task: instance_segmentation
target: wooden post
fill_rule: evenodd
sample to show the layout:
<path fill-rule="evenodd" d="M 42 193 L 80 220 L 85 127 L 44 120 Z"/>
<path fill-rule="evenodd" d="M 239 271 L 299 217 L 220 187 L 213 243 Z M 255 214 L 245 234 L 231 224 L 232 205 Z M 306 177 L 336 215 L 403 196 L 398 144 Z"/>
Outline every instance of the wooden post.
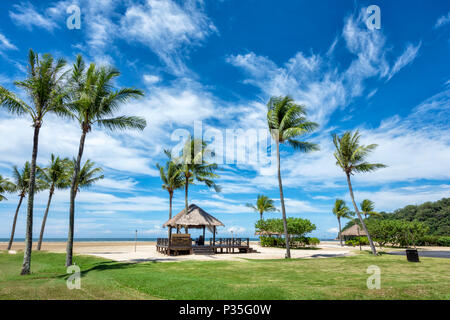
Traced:
<path fill-rule="evenodd" d="M 203 239 L 205 239 L 205 226 L 203 226 Z"/>
<path fill-rule="evenodd" d="M 185 234 L 188 234 L 188 228 L 189 227 L 185 226 Z"/>
<path fill-rule="evenodd" d="M 216 226 L 213 226 L 213 243 L 214 253 L 216 252 L 215 245 L 215 240 Z"/>

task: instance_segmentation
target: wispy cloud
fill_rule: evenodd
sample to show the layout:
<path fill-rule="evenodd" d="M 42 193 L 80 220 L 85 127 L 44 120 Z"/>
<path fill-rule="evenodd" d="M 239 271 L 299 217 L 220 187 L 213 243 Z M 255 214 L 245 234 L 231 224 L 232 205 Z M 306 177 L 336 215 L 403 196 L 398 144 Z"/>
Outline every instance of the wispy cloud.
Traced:
<path fill-rule="evenodd" d="M 409 44 L 402 55 L 398 57 L 393 66 L 390 70 L 389 72 L 388 79 L 389 80 L 397 73 L 403 68 L 409 64 L 413 61 L 414 61 L 418 54 L 419 50 L 421 46 L 421 41 L 419 44 L 415 46 L 411 44 Z"/>
<path fill-rule="evenodd" d="M 444 15 L 439 18 L 436 22 L 434 27 L 436 28 L 436 29 L 444 26 L 450 23 L 450 12 L 448 12 L 447 15 Z"/>
<path fill-rule="evenodd" d="M 51 17 L 46 14 L 42 14 L 38 12 L 32 3 L 28 2 L 21 2 L 20 4 L 12 6 L 16 11 L 9 11 L 9 15 L 13 22 L 18 25 L 26 28 L 31 30 L 35 27 L 41 28 L 52 31 L 59 26 L 56 23 Z"/>
<path fill-rule="evenodd" d="M 0 34 L 0 52 L 2 52 L 4 50 L 18 50 L 18 49 L 10 40 L 6 38 L 6 36 L 1 33 Z"/>

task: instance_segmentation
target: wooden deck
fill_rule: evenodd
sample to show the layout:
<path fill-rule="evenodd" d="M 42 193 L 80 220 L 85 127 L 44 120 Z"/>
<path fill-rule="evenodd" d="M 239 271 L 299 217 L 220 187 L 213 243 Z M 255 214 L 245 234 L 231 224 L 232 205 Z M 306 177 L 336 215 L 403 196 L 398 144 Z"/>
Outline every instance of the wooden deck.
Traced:
<path fill-rule="evenodd" d="M 174 243 L 173 238 L 169 246 L 169 238 L 158 238 L 156 246 L 158 252 L 169 255 L 190 254 L 206 254 L 229 253 L 244 253 L 253 252 L 253 249 L 249 245 L 249 238 L 222 238 L 210 239 L 203 245 L 199 245 L 195 244 L 195 241 L 191 240 L 190 244 L 186 242 L 182 244 L 178 243 Z"/>

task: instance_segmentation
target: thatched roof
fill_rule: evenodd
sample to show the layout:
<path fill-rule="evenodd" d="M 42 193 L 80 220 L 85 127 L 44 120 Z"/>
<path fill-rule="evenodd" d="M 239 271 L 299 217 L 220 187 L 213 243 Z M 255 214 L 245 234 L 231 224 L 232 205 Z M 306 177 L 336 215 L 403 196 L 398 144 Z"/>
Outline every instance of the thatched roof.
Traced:
<path fill-rule="evenodd" d="M 343 236 L 367 236 L 366 232 L 362 228 L 355 224 L 351 227 L 347 229 L 340 234 Z M 359 234 L 358 232 L 359 230 Z"/>
<path fill-rule="evenodd" d="M 166 226 L 175 227 L 180 226 L 184 227 L 193 228 L 200 228 L 204 226 L 208 227 L 219 226 L 224 226 L 224 224 L 217 219 L 206 212 L 195 204 L 191 204 L 188 208 L 188 214 L 186 214 L 184 209 L 174 217 L 163 224 L 163 227 L 168 227 Z"/>

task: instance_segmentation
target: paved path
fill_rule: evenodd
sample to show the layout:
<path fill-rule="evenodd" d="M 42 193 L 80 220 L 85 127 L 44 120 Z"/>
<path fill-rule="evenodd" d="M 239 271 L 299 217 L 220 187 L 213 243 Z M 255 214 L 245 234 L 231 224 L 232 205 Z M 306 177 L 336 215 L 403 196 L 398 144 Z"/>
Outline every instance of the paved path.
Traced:
<path fill-rule="evenodd" d="M 450 258 L 450 251 L 420 251 L 419 249 L 418 254 L 419 252 L 419 257 L 425 257 L 444 258 Z M 389 252 L 389 254 L 398 255 L 406 255 L 406 251 L 402 250 L 404 251 Z"/>

